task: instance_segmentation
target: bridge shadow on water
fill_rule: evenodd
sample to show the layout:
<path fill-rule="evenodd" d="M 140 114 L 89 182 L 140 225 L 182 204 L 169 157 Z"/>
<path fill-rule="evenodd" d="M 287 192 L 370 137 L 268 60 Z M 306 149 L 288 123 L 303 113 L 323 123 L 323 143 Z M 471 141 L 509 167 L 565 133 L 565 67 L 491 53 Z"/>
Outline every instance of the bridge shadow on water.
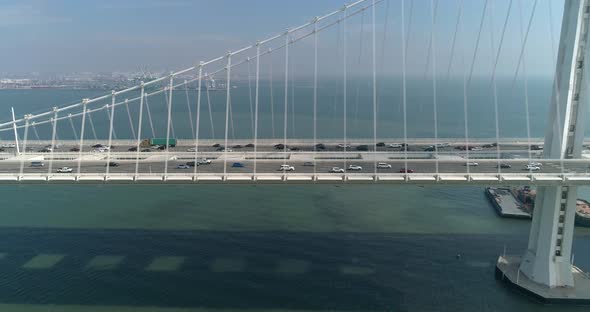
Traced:
<path fill-rule="evenodd" d="M 536 305 L 504 289 L 493 278 L 494 262 L 506 243 L 511 251 L 520 253 L 526 245 L 526 237 L 479 235 L 444 235 L 376 233 L 242 232 L 118 230 L 94 230 L 15 228 L 0 228 L 0 302 L 16 304 L 56 304 L 94 306 L 136 306 L 225 308 L 254 310 L 273 309 L 323 310 L 456 311 L 493 310 L 508 306 L 534 310 Z"/>

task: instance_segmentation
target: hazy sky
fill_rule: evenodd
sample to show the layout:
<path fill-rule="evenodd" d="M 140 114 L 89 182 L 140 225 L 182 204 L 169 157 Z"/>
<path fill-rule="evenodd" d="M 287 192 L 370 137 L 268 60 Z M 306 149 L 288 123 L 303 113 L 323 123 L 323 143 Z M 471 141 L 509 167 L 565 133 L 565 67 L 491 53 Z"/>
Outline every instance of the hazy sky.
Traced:
<path fill-rule="evenodd" d="M 0 0 L 0 73 L 17 72 L 127 71 L 147 67 L 153 71 L 178 69 L 193 65 L 198 61 L 224 54 L 228 49 L 235 49 L 309 20 L 314 16 L 324 14 L 342 6 L 344 0 L 84 0 Z M 564 0 L 538 0 L 526 54 L 527 65 L 530 75 L 549 75 L 553 74 L 549 13 L 551 6 L 553 17 L 553 33 L 558 41 Z M 378 5 L 376 35 L 378 39 L 377 56 L 380 70 L 386 73 L 399 73 L 401 66 L 401 0 L 386 0 Z M 428 71 L 426 59 L 431 31 L 431 0 L 406 0 L 406 23 L 409 18 L 410 6 L 413 6 L 408 51 L 408 73 L 421 76 Z M 487 12 L 474 71 L 475 75 L 489 73 L 493 62 L 491 28 L 494 36 L 493 44 L 497 47 L 510 0 L 490 0 Z M 535 0 L 514 0 L 508 22 L 508 29 L 498 68 L 498 74 L 510 76 L 514 69 L 521 47 L 519 7 L 523 7 L 523 22 L 525 29 Z M 438 0 L 435 43 L 437 71 L 446 73 L 460 0 Z M 457 39 L 452 72 L 458 75 L 462 70 L 462 61 L 470 64 L 475 46 L 484 0 L 464 0 L 464 35 Z M 351 19 L 348 25 L 348 66 L 363 73 L 370 63 L 370 16 L 368 12 Z M 338 26 L 321 35 L 320 58 L 324 61 L 320 70 L 323 74 L 336 73 L 341 68 L 342 38 L 337 39 Z M 312 40 L 307 40 L 292 49 L 293 62 L 299 73 L 311 71 L 309 58 L 312 54 Z M 281 55 L 272 58 L 280 68 Z"/>

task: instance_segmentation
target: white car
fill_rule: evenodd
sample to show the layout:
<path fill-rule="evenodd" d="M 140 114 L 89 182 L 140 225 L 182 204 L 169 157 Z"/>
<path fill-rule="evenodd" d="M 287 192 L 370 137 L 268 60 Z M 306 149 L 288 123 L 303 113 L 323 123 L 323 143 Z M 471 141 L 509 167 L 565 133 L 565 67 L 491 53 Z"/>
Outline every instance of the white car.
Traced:
<path fill-rule="evenodd" d="M 342 168 L 338 167 L 332 167 L 330 171 L 332 173 L 343 173 L 346 171 Z"/>
<path fill-rule="evenodd" d="M 289 165 L 283 164 L 285 165 L 281 165 L 279 169 L 281 171 L 294 171 L 295 169 L 295 167 Z"/>
<path fill-rule="evenodd" d="M 209 159 L 200 159 L 196 162 L 200 165 L 211 164 L 211 160 Z"/>
<path fill-rule="evenodd" d="M 72 173 L 73 171 L 73 169 L 69 167 L 62 167 L 56 170 L 58 171 L 56 172 L 61 173 Z"/>
<path fill-rule="evenodd" d="M 194 148 L 189 148 L 188 147 L 187 152 L 195 152 L 196 150 L 196 148 L 192 147 Z"/>
<path fill-rule="evenodd" d="M 402 146 L 402 144 L 396 143 L 392 143 L 387 146 L 390 148 L 401 148 Z"/>
<path fill-rule="evenodd" d="M 348 170 L 355 171 L 361 171 L 362 169 L 362 167 L 358 165 L 349 165 Z"/>
<path fill-rule="evenodd" d="M 103 148 L 99 148 L 94 151 L 98 152 L 103 153 L 107 151 L 107 149 Z"/>
<path fill-rule="evenodd" d="M 449 147 L 452 145 L 449 143 L 440 143 L 436 145 L 439 147 Z"/>
<path fill-rule="evenodd" d="M 542 169 L 538 166 L 535 166 L 530 164 L 526 166 L 526 170 L 534 171 L 538 171 Z"/>
<path fill-rule="evenodd" d="M 480 165 L 476 162 L 468 162 L 464 165 L 467 166 L 478 166 Z"/>
<path fill-rule="evenodd" d="M 541 167 L 542 165 L 542 163 L 536 162 L 531 162 L 527 165 L 533 167 Z"/>
<path fill-rule="evenodd" d="M 176 169 L 189 169 L 192 168 L 188 165 L 184 164 L 180 164 L 176 166 Z"/>
<path fill-rule="evenodd" d="M 337 145 L 339 148 L 351 148 L 351 145 L 349 144 L 345 144 L 342 143 Z"/>
<path fill-rule="evenodd" d="M 385 163 L 378 163 L 377 166 L 377 168 L 384 169 L 390 169 L 393 167 L 389 164 Z"/>
<path fill-rule="evenodd" d="M 484 149 L 481 147 L 473 147 L 472 146 L 471 151 L 481 151 Z"/>

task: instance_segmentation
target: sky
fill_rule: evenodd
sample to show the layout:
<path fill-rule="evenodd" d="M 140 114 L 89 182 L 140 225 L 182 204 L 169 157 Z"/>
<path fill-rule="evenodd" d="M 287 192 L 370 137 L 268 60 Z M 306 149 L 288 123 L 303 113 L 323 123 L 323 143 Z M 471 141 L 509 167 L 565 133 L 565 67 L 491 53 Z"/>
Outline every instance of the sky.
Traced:
<path fill-rule="evenodd" d="M 30 72 L 53 73 L 131 71 L 147 68 L 153 71 L 166 71 L 184 68 L 247 45 L 342 7 L 344 0 L 98 0 L 0 0 L 0 73 L 25 73 Z M 431 75 L 433 60 L 435 73 L 442 76 L 451 67 L 450 75 L 459 75 L 473 67 L 473 75 L 489 75 L 492 69 L 504 22 L 509 11 L 507 29 L 497 68 L 497 75 L 510 76 L 514 73 L 521 47 L 520 21 L 526 28 L 535 0 L 489 0 L 479 45 L 477 39 L 485 0 L 404 0 L 407 37 L 407 74 L 418 76 Z M 360 74 L 370 74 L 372 47 L 372 23 L 370 11 L 349 18 L 345 27 L 340 23 L 320 33 L 319 57 L 321 74 L 336 75 L 342 73 L 345 54 L 348 71 Z M 551 76 L 554 71 L 553 62 L 563 14 L 563 0 L 538 0 L 524 57 L 530 76 Z M 401 0 L 384 0 L 377 5 L 375 25 L 376 47 L 376 61 L 381 74 L 400 74 L 402 66 Z M 312 73 L 313 38 L 309 37 L 290 49 L 290 66 L 300 75 Z M 463 26 L 457 38 L 454 54 L 450 54 L 461 1 L 463 1 Z M 278 51 L 263 67 L 273 63 L 276 69 L 284 68 L 284 52 Z M 432 12 L 436 12 L 433 54 L 428 53 L 432 27 Z M 476 44 L 479 51 L 473 59 Z M 412 18 L 409 23 L 410 9 Z"/>

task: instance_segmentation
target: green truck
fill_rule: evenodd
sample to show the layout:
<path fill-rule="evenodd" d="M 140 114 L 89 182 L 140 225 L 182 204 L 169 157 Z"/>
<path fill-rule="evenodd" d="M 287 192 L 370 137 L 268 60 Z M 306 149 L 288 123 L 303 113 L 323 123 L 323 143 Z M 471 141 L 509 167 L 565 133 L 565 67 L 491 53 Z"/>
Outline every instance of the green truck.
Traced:
<path fill-rule="evenodd" d="M 162 138 L 153 138 L 149 139 L 149 145 L 153 146 L 158 145 L 162 146 L 166 146 L 167 140 L 170 147 L 175 147 L 177 143 L 177 140 L 174 138 L 168 138 L 170 139 Z"/>

